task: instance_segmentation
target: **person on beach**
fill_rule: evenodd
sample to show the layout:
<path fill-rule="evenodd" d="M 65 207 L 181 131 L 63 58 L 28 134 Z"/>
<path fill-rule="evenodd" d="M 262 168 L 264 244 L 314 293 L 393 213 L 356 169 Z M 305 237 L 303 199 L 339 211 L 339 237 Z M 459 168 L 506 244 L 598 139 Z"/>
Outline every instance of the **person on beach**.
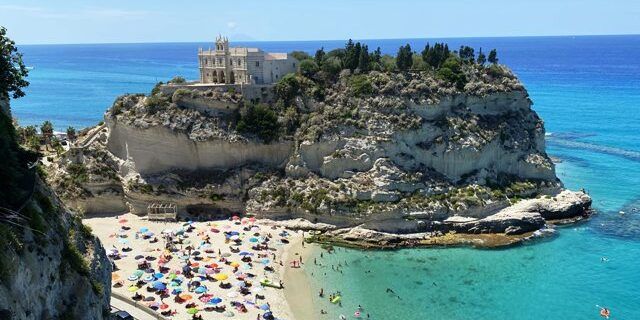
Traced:
<path fill-rule="evenodd" d="M 324 295 L 324 293 L 323 288 L 321 288 L 319 293 L 319 297 L 323 297 Z"/>

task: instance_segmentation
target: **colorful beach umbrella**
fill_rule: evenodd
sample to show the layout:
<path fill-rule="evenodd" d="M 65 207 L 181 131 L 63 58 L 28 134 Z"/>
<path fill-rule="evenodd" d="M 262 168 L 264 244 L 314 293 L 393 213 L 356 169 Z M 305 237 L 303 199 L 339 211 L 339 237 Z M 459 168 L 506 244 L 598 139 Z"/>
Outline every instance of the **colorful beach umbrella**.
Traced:
<path fill-rule="evenodd" d="M 196 308 L 189 308 L 188 310 L 187 308 L 187 313 L 190 314 L 195 314 L 199 312 L 200 311 Z"/>
<path fill-rule="evenodd" d="M 214 279 L 221 281 L 227 280 L 228 279 L 228 275 L 223 273 L 218 273 L 220 274 L 213 275 Z"/>

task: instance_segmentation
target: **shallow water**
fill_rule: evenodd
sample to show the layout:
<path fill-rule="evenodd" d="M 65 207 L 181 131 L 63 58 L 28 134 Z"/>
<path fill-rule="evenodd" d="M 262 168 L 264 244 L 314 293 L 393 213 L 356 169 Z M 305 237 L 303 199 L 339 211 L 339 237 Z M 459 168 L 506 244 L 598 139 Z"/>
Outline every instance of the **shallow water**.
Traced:
<path fill-rule="evenodd" d="M 557 174 L 570 189 L 586 188 L 593 197 L 598 214 L 587 223 L 561 229 L 555 238 L 505 250 L 478 250 L 469 248 L 417 249 L 394 251 L 359 251 L 342 249 L 322 260 L 329 268 L 310 267 L 309 274 L 313 273 L 315 292 L 321 287 L 328 293 L 339 289 L 343 294 L 343 307 L 339 308 L 323 300 L 317 300 L 318 306 L 330 311 L 326 319 L 336 319 L 339 314 L 352 315 L 359 303 L 375 319 L 599 319 L 597 304 L 612 309 L 612 319 L 640 319 L 640 264 L 636 260 L 640 255 L 640 149 L 640 36 L 613 36 L 608 37 L 568 37 L 447 39 L 452 48 L 464 43 L 475 47 L 498 48 L 501 61 L 511 66 L 524 82 L 535 104 L 534 108 L 544 120 L 549 137 L 547 141 L 549 153 L 563 161 L 557 165 Z M 27 64 L 35 67 L 31 74 L 28 96 L 13 103 L 14 113 L 23 124 L 37 124 L 46 119 L 52 120 L 59 131 L 69 125 L 80 127 L 92 125 L 101 120 L 102 114 L 117 95 L 127 92 L 147 92 L 156 81 L 165 80 L 178 73 L 192 79 L 197 76 L 195 53 L 199 44 L 179 44 L 82 45 L 60 46 L 22 46 Z M 318 47 L 333 48 L 342 45 L 341 41 L 252 43 L 269 51 L 313 50 Z M 414 49 L 424 45 L 425 40 L 369 40 L 370 48 L 381 46 L 384 52 L 393 53 L 400 44 L 410 42 Z M 331 272 L 330 265 L 345 261 L 349 264 L 342 273 Z M 386 292 L 390 287 L 400 298 Z M 600 262 L 605 255 L 609 262 Z"/>

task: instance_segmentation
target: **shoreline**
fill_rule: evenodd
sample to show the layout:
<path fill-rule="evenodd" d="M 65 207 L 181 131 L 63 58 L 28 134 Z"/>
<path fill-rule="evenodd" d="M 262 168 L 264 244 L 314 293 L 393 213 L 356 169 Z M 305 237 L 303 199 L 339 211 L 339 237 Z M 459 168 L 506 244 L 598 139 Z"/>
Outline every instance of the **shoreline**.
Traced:
<path fill-rule="evenodd" d="M 303 235 L 284 252 L 283 259 L 287 263 L 301 256 L 303 261 L 302 268 L 293 268 L 287 265 L 282 271 L 282 277 L 285 283 L 284 296 L 287 302 L 290 311 L 291 319 L 302 320 L 318 320 L 317 313 L 313 300 L 312 281 L 306 272 L 305 267 L 313 255 L 314 251 L 313 244 L 308 244 L 303 247 L 303 243 L 306 241 Z"/>

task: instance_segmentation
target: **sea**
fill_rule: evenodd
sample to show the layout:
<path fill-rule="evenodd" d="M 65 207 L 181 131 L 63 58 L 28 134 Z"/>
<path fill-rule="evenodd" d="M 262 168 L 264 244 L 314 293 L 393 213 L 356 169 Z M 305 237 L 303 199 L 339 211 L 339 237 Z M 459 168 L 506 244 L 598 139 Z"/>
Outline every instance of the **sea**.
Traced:
<path fill-rule="evenodd" d="M 590 36 L 365 40 L 370 48 L 380 47 L 384 53 L 395 53 L 400 45 L 408 43 L 418 52 L 429 42 L 443 41 L 456 48 L 463 44 L 485 51 L 496 48 L 500 62 L 510 66 L 524 83 L 534 103 L 533 107 L 545 122 L 547 151 L 557 162 L 557 174 L 569 189 L 583 188 L 593 197 L 596 214 L 587 222 L 560 228 L 555 236 L 504 249 L 478 249 L 467 247 L 408 249 L 389 251 L 365 251 L 339 248 L 334 254 L 324 254 L 323 267 L 306 263 L 314 294 L 322 288 L 327 293 L 341 291 L 342 307 L 313 295 L 317 313 L 321 309 L 328 311 L 321 319 L 337 319 L 341 314 L 353 320 L 358 306 L 362 307 L 362 318 L 381 319 L 599 319 L 600 306 L 611 309 L 611 319 L 640 319 L 640 36 Z M 39 125 L 45 120 L 51 120 L 57 130 L 62 131 L 69 126 L 81 128 L 97 124 L 116 97 L 126 93 L 149 92 L 154 84 L 180 74 L 188 79 L 197 79 L 197 48 L 209 48 L 213 43 L 151 43 L 137 44 L 19 45 L 26 63 L 31 69 L 26 97 L 13 101 L 12 108 L 21 125 Z M 330 41 L 250 42 L 232 43 L 238 46 L 255 46 L 271 52 L 305 51 L 311 53 L 322 46 L 326 50 L 344 46 L 345 40 Z M 340 265 L 342 272 L 333 272 L 330 266 Z"/>

